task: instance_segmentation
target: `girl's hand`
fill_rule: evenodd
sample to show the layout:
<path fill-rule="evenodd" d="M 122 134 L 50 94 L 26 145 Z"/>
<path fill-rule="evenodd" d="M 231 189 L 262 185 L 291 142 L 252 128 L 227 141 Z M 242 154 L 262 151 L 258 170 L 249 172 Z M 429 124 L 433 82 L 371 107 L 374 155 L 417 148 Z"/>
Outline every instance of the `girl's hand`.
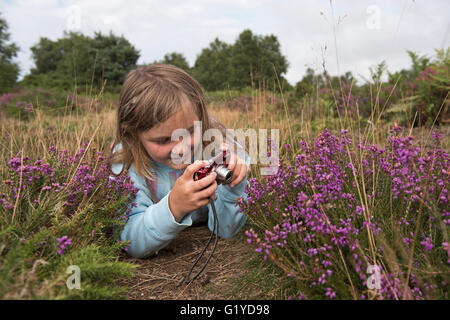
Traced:
<path fill-rule="evenodd" d="M 195 182 L 193 176 L 197 170 L 207 165 L 206 161 L 197 160 L 191 165 L 187 166 L 183 174 L 175 182 L 174 186 L 170 192 L 168 200 L 169 204 L 169 208 L 177 222 L 180 222 L 186 214 L 203 206 L 209 203 L 209 197 L 214 198 L 215 192 L 217 189 L 218 185 L 216 181 L 216 173 L 214 172 L 203 178 Z"/>
<path fill-rule="evenodd" d="M 247 166 L 244 160 L 238 157 L 236 153 L 232 152 L 230 152 L 231 154 L 227 165 L 228 169 L 232 170 L 233 171 L 233 175 L 232 180 L 230 184 L 231 189 L 232 188 L 239 184 L 244 178 L 246 174 L 247 170 Z M 222 150 L 229 150 L 227 143 L 223 143 L 222 146 Z"/>

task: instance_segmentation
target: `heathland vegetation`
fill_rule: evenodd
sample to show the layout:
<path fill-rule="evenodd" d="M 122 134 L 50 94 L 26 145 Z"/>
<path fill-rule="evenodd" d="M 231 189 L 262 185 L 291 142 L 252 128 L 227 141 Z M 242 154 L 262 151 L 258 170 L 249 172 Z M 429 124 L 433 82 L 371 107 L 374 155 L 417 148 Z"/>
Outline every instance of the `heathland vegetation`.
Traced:
<path fill-rule="evenodd" d="M 245 296 L 240 290 L 230 289 L 230 297 L 244 299 L 269 297 L 303 299 L 449 299 L 450 276 L 450 193 L 449 120 L 450 48 L 437 49 L 432 58 L 408 51 L 412 66 L 392 74 L 384 61 L 373 68 L 369 79 L 360 84 L 350 72 L 335 76 L 311 69 L 293 85 L 284 78 L 288 65 L 275 35 L 262 36 L 245 29 L 232 45 L 216 39 L 199 53 L 192 67 L 181 53 L 169 53 L 156 62 L 174 64 L 192 74 L 205 89 L 210 113 L 228 128 L 280 129 L 280 167 L 275 175 L 261 176 L 259 165 L 252 165 L 249 174 L 248 203 L 240 201 L 239 206 L 249 219 L 240 236 L 263 266 L 236 280 L 236 288 L 247 288 Z M 18 82 L 19 67 L 14 61 L 18 48 L 10 39 L 6 19 L 0 18 L 0 298 L 126 298 L 128 288 L 118 285 L 115 280 L 132 276 L 136 266 L 119 257 L 126 244 L 114 240 L 127 218 L 126 206 L 132 202 L 135 190 L 126 177 L 110 181 L 106 159 L 114 132 L 115 114 L 120 86 L 126 73 L 137 66 L 139 51 L 123 37 L 98 33 L 91 37 L 77 33 L 67 33 L 56 42 L 42 37 L 31 49 L 35 67 Z M 77 265 L 83 273 L 81 290 L 69 290 L 67 267 Z M 282 279 L 261 286 L 261 277 L 270 277 L 266 270 Z"/>

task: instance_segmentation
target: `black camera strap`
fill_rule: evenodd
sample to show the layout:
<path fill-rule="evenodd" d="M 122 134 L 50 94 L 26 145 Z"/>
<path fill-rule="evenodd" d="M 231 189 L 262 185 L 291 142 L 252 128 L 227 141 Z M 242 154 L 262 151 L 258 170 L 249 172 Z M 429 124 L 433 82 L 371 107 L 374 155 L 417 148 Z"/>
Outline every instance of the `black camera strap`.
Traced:
<path fill-rule="evenodd" d="M 212 208 L 214 219 L 214 225 L 213 230 L 209 239 L 202 251 L 198 254 L 196 259 L 192 265 L 186 276 L 181 280 L 178 286 L 183 283 L 188 284 L 197 279 L 204 270 L 209 262 L 216 248 L 218 240 L 218 234 L 219 224 L 215 207 L 214 201 L 210 196 L 210 204 Z M 191 273 L 202 257 L 206 250 L 209 246 L 214 236 L 215 236 L 215 241 L 212 250 L 207 259 L 205 263 L 201 269 L 194 277 L 190 278 Z"/>

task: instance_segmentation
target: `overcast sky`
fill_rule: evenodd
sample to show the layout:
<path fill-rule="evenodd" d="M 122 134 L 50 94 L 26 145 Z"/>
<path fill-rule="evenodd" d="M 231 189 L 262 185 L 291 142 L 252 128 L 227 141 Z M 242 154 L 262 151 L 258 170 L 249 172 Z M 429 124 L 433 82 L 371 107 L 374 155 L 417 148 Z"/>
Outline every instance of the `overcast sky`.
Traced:
<path fill-rule="evenodd" d="M 330 74 L 336 74 L 351 70 L 357 78 L 369 76 L 369 68 L 386 59 L 389 70 L 394 71 L 409 67 L 411 62 L 405 50 L 415 51 L 422 55 L 434 56 L 434 48 L 449 47 L 450 0 L 334 0 L 330 6 L 330 0 L 189 0 L 185 1 L 165 0 L 79 0 L 0 0 L 0 11 L 8 23 L 12 41 L 21 47 L 17 59 L 21 69 L 21 77 L 28 73 L 33 64 L 29 48 L 38 42 L 41 36 L 54 40 L 62 37 L 64 30 L 78 31 L 91 36 L 96 31 L 125 36 L 140 52 L 139 64 L 161 60 L 166 53 L 175 52 L 183 53 L 192 67 L 198 54 L 216 38 L 231 44 L 244 29 L 250 29 L 256 35 L 276 35 L 281 45 L 281 50 L 290 62 L 286 77 L 292 85 L 301 79 L 307 67 L 323 72 L 323 61 Z"/>

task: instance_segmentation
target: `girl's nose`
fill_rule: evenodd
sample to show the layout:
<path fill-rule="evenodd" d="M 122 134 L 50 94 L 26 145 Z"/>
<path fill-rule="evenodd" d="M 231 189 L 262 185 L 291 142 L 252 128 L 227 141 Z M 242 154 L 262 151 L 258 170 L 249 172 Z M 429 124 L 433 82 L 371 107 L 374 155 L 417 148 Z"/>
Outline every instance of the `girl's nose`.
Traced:
<path fill-rule="evenodd" d="M 190 150 L 190 148 L 188 144 L 184 143 L 180 143 L 178 148 L 176 147 L 175 146 L 176 150 L 175 152 L 179 155 L 182 156 L 184 154 L 189 150 Z"/>
<path fill-rule="evenodd" d="M 191 155 L 191 148 L 190 144 L 182 142 L 179 142 L 171 151 L 172 155 L 172 158 L 176 158 L 179 161 L 185 162 L 186 161 L 190 161 Z"/>

